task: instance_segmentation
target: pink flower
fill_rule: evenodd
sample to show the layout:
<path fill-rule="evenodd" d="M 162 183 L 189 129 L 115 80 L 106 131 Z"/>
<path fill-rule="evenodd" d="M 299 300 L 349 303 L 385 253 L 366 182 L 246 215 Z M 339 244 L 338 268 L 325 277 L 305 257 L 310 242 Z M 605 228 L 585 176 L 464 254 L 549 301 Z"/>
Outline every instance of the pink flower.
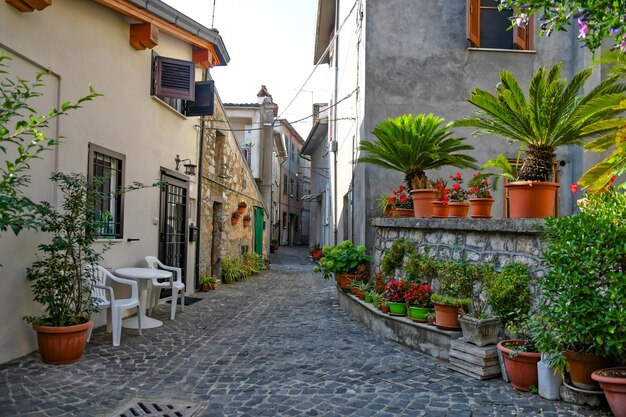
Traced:
<path fill-rule="evenodd" d="M 570 188 L 571 188 L 571 192 L 574 194 L 578 192 L 578 185 L 575 183 L 573 183 Z"/>
<path fill-rule="evenodd" d="M 578 27 L 579 31 L 578 38 L 586 38 L 587 35 L 589 30 L 588 26 L 580 17 L 578 20 Z"/>

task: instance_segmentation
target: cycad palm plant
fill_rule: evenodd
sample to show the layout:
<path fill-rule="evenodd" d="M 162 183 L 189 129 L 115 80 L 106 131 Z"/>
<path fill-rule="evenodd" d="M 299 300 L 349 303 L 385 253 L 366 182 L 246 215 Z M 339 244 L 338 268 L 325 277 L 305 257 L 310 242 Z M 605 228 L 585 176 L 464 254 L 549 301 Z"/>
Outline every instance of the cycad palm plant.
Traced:
<path fill-rule="evenodd" d="M 518 172 L 518 181 L 550 181 L 556 148 L 563 145 L 579 145 L 596 134 L 583 130 L 588 125 L 614 116 L 620 111 L 614 108 L 624 99 L 623 93 L 626 86 L 617 83 L 618 77 L 609 77 L 584 96 L 578 93 L 592 73 L 592 68 L 585 69 L 576 74 L 568 84 L 561 76 L 561 64 L 556 64 L 549 71 L 544 67 L 539 68 L 531 80 L 527 99 L 516 79 L 506 70 L 500 74 L 500 81 L 495 95 L 479 88 L 472 92 L 469 102 L 479 108 L 478 112 L 473 116 L 460 119 L 453 124 L 454 127 L 478 127 L 474 135 L 493 134 L 526 145 L 525 158 Z"/>
<path fill-rule="evenodd" d="M 359 149 L 368 153 L 357 161 L 368 163 L 388 169 L 404 172 L 406 184 L 411 189 L 422 189 L 433 188 L 424 171 L 445 166 L 452 166 L 460 168 L 473 168 L 476 158 L 459 152 L 475 149 L 470 145 L 465 144 L 461 138 L 451 138 L 450 123 L 443 125 L 444 119 L 431 114 L 419 114 L 415 117 L 411 114 L 407 114 L 394 118 L 390 118 L 386 121 L 379 124 L 372 132 L 378 141 L 362 141 Z"/>

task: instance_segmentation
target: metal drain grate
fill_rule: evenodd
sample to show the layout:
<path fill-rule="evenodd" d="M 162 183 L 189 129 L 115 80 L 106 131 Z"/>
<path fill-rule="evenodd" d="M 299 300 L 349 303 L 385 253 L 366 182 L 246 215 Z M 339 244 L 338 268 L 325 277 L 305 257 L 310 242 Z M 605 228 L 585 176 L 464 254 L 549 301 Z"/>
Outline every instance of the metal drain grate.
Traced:
<path fill-rule="evenodd" d="M 157 400 L 143 399 L 133 399 L 126 403 L 115 411 L 107 415 L 107 417 L 138 417 L 142 416 L 157 417 L 192 417 L 202 408 L 202 404 L 193 403 L 186 401 L 161 399 Z"/>

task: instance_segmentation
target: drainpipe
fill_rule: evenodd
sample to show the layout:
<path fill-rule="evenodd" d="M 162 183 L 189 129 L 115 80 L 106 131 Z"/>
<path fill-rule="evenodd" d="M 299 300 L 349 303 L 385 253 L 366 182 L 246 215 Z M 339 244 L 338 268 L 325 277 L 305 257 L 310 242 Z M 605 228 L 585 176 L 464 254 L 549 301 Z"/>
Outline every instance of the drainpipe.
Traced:
<path fill-rule="evenodd" d="M 206 121 L 204 116 L 200 117 L 199 144 L 199 151 L 198 172 L 197 185 L 198 189 L 197 191 L 196 224 L 198 231 L 198 235 L 196 243 L 194 277 L 194 287 L 197 286 L 200 272 L 200 242 L 201 226 L 202 190 L 203 168 L 203 148 L 204 150 L 203 141 L 206 127 L 205 126 Z M 207 82 L 208 78 L 208 69 L 204 69 L 202 80 Z"/>
<path fill-rule="evenodd" d="M 337 238 L 338 232 L 337 223 L 338 219 L 337 212 L 337 161 L 338 144 L 337 139 L 337 125 L 338 119 L 337 114 L 338 108 L 335 104 L 335 111 L 334 109 L 335 119 L 333 125 L 333 143 L 331 143 L 331 150 L 333 153 L 333 182 L 334 186 L 333 195 L 333 240 L 333 244 L 337 244 Z M 335 68 L 334 91 L 334 102 L 337 102 L 338 95 L 339 57 L 339 38 L 338 34 L 339 28 L 339 14 L 340 0 L 335 0 L 335 29 L 334 64 Z"/>

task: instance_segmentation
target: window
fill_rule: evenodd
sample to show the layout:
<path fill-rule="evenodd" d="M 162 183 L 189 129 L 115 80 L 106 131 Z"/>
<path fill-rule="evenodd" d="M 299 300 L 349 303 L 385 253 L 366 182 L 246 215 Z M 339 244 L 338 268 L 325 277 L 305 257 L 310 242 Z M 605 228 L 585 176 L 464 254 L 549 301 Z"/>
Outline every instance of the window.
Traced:
<path fill-rule="evenodd" d="M 285 212 L 283 212 L 282 217 L 283 228 L 287 229 L 287 213 Z"/>
<path fill-rule="evenodd" d="M 513 15 L 513 11 L 509 10 L 498 11 L 499 0 L 466 0 L 467 6 L 466 12 L 467 16 L 466 34 L 471 46 L 477 48 L 510 49 L 529 50 L 533 49 L 532 39 L 533 33 L 533 20 L 532 17 L 526 27 L 514 27 L 510 30 L 507 29 L 512 25 L 510 19 Z"/>
<path fill-rule="evenodd" d="M 249 166 L 251 166 L 251 158 L 252 144 L 250 143 L 245 143 L 241 148 L 244 158 Z"/>
<path fill-rule="evenodd" d="M 287 176 L 286 173 L 283 178 L 283 193 L 286 194 L 287 194 L 288 190 L 287 192 L 288 183 Z"/>
<path fill-rule="evenodd" d="M 91 179 L 103 177 L 103 182 L 98 186 L 98 190 L 104 198 L 94 203 L 94 226 L 100 238 L 111 239 L 121 239 L 123 236 L 123 194 L 117 194 L 116 192 L 124 187 L 125 156 L 111 150 L 89 143 L 89 155 L 88 178 Z"/>
<path fill-rule="evenodd" d="M 290 179 L 289 189 L 289 193 L 290 197 L 293 197 L 294 191 L 294 180 L 292 179 Z"/>
<path fill-rule="evenodd" d="M 300 184 L 299 180 L 296 184 L 296 198 L 299 198 L 300 196 Z"/>
<path fill-rule="evenodd" d="M 151 94 L 159 98 L 178 112 L 186 116 L 199 116 L 212 115 L 214 110 L 214 80 L 195 82 L 195 67 L 193 62 L 159 56 L 153 52 L 152 89 Z"/>
<path fill-rule="evenodd" d="M 223 155 L 224 151 L 225 135 L 218 131 L 216 134 L 214 158 L 215 175 L 219 177 L 224 177 L 224 172 Z"/>

